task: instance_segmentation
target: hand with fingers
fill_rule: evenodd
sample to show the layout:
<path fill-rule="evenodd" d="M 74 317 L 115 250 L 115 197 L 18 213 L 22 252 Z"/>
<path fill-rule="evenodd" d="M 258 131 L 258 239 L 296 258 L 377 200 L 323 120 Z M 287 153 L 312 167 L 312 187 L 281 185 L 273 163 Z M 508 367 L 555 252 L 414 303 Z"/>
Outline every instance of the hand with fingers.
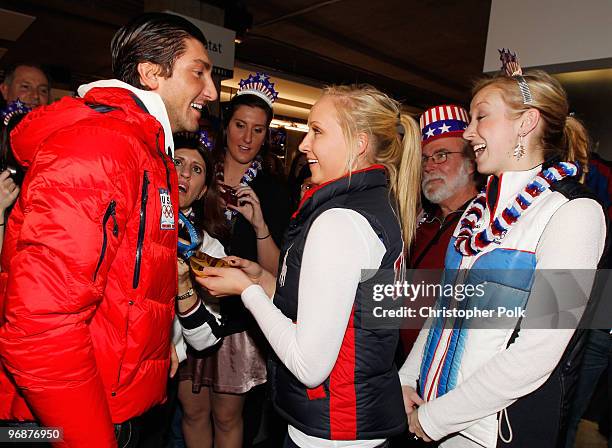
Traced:
<path fill-rule="evenodd" d="M 175 346 L 172 342 L 170 345 L 170 364 L 169 377 L 172 378 L 174 377 L 178 369 L 179 365 L 179 359 L 176 350 Z"/>
<path fill-rule="evenodd" d="M 267 225 L 264 219 L 259 198 L 251 187 L 247 186 L 241 186 L 236 189 L 236 194 L 238 198 L 238 205 L 227 204 L 228 208 L 235 210 L 242 214 L 245 218 L 253 227 L 258 239 L 264 239 L 269 233 Z"/>
<path fill-rule="evenodd" d="M 417 409 L 421 405 L 425 403 L 423 399 L 419 395 L 415 389 L 409 386 L 404 385 L 402 388 L 402 392 L 406 414 L 409 415 Z"/>
<path fill-rule="evenodd" d="M 241 269 L 237 268 L 218 267 L 204 267 L 205 276 L 195 278 L 196 282 L 208 290 L 210 294 L 216 297 L 222 297 L 234 295 L 239 295 L 248 287 L 256 283 Z"/>
<path fill-rule="evenodd" d="M 418 407 L 426 402 L 419 396 L 419 395 L 415 389 L 409 386 L 402 386 L 402 392 L 404 403 L 406 413 L 408 417 L 409 427 L 409 431 L 414 435 L 414 439 L 421 439 L 429 443 L 431 440 L 424 432 L 418 420 Z"/>
<path fill-rule="evenodd" d="M 0 174 L 0 213 L 3 214 L 15 201 L 19 193 L 20 189 L 11 177 L 10 178 L 11 174 L 7 169 Z"/>
<path fill-rule="evenodd" d="M 191 286 L 190 265 L 184 260 L 178 256 L 177 260 L 178 266 L 178 281 L 179 289 L 189 289 Z"/>
<path fill-rule="evenodd" d="M 192 287 L 190 272 L 189 264 L 181 257 L 177 257 L 178 267 L 178 281 L 179 291 L 184 291 Z M 179 237 L 179 241 L 188 246 L 189 242 Z"/>
<path fill-rule="evenodd" d="M 422 428 L 418 418 L 418 408 L 408 415 L 409 432 L 413 434 L 415 439 L 421 439 L 425 442 L 431 442 L 433 439 L 429 438 Z"/>
<path fill-rule="evenodd" d="M 222 259 L 230 264 L 230 266 L 241 269 L 254 283 L 259 283 L 260 280 L 265 271 L 259 264 L 250 260 L 234 256 L 229 256 Z"/>

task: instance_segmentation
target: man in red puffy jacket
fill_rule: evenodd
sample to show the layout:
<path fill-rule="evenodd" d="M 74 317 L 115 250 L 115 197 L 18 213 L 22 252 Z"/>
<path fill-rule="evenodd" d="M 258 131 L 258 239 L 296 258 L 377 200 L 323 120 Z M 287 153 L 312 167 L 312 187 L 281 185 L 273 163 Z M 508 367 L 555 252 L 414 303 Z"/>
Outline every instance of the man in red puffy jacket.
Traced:
<path fill-rule="evenodd" d="M 112 64 L 116 80 L 99 81 L 79 88 L 80 99 L 68 98 L 31 112 L 11 134 L 15 156 L 27 169 L 21 194 L 8 223 L 1 264 L 0 289 L 0 420 L 36 421 L 42 426 L 63 428 L 63 447 L 116 447 L 115 430 L 121 424 L 131 430 L 129 421 L 164 400 L 169 366 L 170 335 L 177 285 L 177 180 L 172 158 L 172 132 L 197 129 L 203 106 L 218 96 L 211 78 L 211 64 L 201 30 L 178 16 L 157 13 L 144 15 L 119 30 L 112 41 Z"/>

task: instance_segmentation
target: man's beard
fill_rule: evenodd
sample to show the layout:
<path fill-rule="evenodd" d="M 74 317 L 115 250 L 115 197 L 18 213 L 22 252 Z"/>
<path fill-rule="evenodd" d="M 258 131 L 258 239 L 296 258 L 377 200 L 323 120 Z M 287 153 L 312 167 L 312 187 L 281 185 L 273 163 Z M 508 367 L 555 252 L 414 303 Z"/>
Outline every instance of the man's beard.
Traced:
<path fill-rule="evenodd" d="M 423 193 L 427 200 L 434 204 L 438 204 L 448 199 L 459 190 L 464 188 L 471 180 L 467 168 L 470 161 L 466 161 L 460 165 L 459 172 L 449 181 L 447 175 L 443 175 L 436 173 L 430 175 L 423 173 L 422 188 Z M 427 188 L 427 183 L 434 180 L 441 180 L 442 184 L 436 188 Z"/>

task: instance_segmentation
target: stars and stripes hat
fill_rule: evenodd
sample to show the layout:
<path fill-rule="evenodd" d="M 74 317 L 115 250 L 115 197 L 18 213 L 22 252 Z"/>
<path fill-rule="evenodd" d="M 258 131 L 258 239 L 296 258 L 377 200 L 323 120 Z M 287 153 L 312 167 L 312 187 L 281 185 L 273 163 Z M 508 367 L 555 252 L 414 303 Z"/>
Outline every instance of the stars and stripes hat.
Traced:
<path fill-rule="evenodd" d="M 430 108 L 423 113 L 420 118 L 420 125 L 422 136 L 422 147 L 430 142 L 441 137 L 462 137 L 463 132 L 467 127 L 469 123 L 469 115 L 465 109 L 456 105 L 443 105 Z"/>

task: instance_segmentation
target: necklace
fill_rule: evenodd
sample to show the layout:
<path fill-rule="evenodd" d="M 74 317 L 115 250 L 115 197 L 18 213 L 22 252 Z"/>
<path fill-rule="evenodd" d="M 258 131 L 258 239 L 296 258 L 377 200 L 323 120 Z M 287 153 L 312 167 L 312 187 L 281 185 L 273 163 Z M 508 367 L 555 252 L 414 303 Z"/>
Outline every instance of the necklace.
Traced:
<path fill-rule="evenodd" d="M 454 247 L 465 256 L 472 256 L 480 252 L 492 242 L 499 244 L 503 239 L 508 231 L 543 192 L 549 189 L 551 185 L 567 177 L 577 176 L 581 171 L 577 162 L 560 162 L 538 173 L 491 224 L 479 232 L 474 232 L 481 227 L 486 205 L 486 192 L 480 193 L 474 200 L 469 210 L 461 221 L 460 228 Z"/>
<path fill-rule="evenodd" d="M 258 154 L 253 160 L 243 175 L 238 185 L 244 186 L 248 186 L 255 178 L 259 172 L 262 168 L 262 157 Z M 215 176 L 219 184 L 224 184 L 224 166 L 222 160 L 215 165 Z M 226 208 L 224 212 L 225 216 L 228 221 L 231 221 L 234 216 L 238 213 L 237 211 L 232 209 Z"/>

